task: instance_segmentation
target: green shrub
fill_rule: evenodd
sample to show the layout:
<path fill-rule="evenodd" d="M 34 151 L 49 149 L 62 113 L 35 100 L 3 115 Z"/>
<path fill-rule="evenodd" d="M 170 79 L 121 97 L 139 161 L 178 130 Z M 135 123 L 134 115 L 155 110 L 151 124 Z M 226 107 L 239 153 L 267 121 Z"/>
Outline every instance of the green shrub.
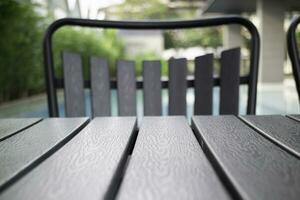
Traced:
<path fill-rule="evenodd" d="M 65 51 L 77 53 L 81 54 L 83 65 L 83 73 L 86 80 L 89 76 L 89 60 L 91 56 L 96 56 L 104 58 L 108 60 L 111 74 L 114 75 L 115 73 L 115 63 L 116 59 L 120 58 L 124 58 L 124 46 L 121 40 L 117 38 L 115 30 L 95 30 L 79 28 L 64 27 L 56 32 L 54 35 L 53 43 L 55 68 L 56 73 L 59 78 L 62 74 L 61 52 Z"/>
<path fill-rule="evenodd" d="M 0 103 L 6 101 L 23 97 L 45 91 L 44 76 L 43 58 L 42 49 L 42 40 L 47 21 L 54 21 L 40 16 L 34 12 L 35 6 L 27 1 L 23 3 L 11 0 L 1 0 L 0 3 L 0 68 Z M 62 72 L 61 61 L 61 52 L 64 50 L 81 54 L 83 59 L 84 73 L 85 79 L 88 75 L 88 70 L 89 57 L 93 55 L 106 58 L 108 59 L 110 65 L 111 73 L 115 75 L 115 60 L 118 58 L 124 58 L 124 44 L 117 38 L 115 30 L 106 30 L 104 31 L 66 27 L 59 30 L 54 34 L 53 43 L 55 69 L 57 76 L 61 76 Z"/>
<path fill-rule="evenodd" d="M 209 27 L 211 28 L 191 29 L 179 30 L 169 31 L 165 31 L 164 34 L 164 39 L 165 43 L 164 45 L 166 49 L 173 48 L 184 48 L 196 46 L 208 47 L 212 47 L 216 48 L 217 47 L 222 46 L 221 28 L 215 28 Z"/>
<path fill-rule="evenodd" d="M 300 30 L 299 27 L 296 33 L 297 41 L 298 48 L 300 48 Z"/>
<path fill-rule="evenodd" d="M 3 101 L 18 98 L 39 91 L 43 88 L 43 80 L 41 77 L 42 71 L 41 62 L 42 64 L 41 51 L 41 39 L 42 33 L 41 24 L 38 22 L 42 19 L 33 11 L 33 5 L 29 3 L 21 3 L 11 0 L 1 0 L 0 3 L 0 60 L 0 69 L 1 73 L 0 80 L 0 102 Z"/>
<path fill-rule="evenodd" d="M 149 51 L 147 52 L 141 53 L 137 55 L 133 56 L 133 58 L 127 56 L 127 59 L 133 60 L 135 61 L 136 75 L 137 76 L 142 76 L 142 63 L 143 61 L 160 60 L 162 69 L 161 70 L 161 75 L 163 76 L 167 76 L 168 74 L 168 61 L 161 59 L 155 52 Z"/>

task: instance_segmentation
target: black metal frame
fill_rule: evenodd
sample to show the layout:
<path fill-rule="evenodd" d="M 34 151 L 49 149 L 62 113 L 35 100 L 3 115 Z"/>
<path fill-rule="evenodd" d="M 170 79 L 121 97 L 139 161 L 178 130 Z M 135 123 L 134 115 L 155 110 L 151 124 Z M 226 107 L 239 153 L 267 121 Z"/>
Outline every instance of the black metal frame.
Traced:
<path fill-rule="evenodd" d="M 298 94 L 299 101 L 300 103 L 300 66 L 299 51 L 297 46 L 296 31 L 298 24 L 299 26 L 300 20 L 300 16 L 294 18 L 288 29 L 287 36 L 287 45 L 288 53 L 290 57 L 292 65 L 294 78 L 295 80 L 297 90 Z"/>
<path fill-rule="evenodd" d="M 47 92 L 49 115 L 51 117 L 59 117 L 56 88 L 63 88 L 63 80 L 55 77 L 53 62 L 52 39 L 54 32 L 63 26 L 76 26 L 96 28 L 105 28 L 128 29 L 138 30 L 161 29 L 161 30 L 172 29 L 197 28 L 217 26 L 233 24 L 238 24 L 245 27 L 251 33 L 251 43 L 250 68 L 250 72 L 248 76 L 242 77 L 240 79 L 240 84 L 248 84 L 247 114 L 255 114 L 256 104 L 257 81 L 259 56 L 260 44 L 260 40 L 258 32 L 255 26 L 247 19 L 237 16 L 228 16 L 224 17 L 219 17 L 199 19 L 195 20 L 177 21 L 117 21 L 95 20 L 88 19 L 66 18 L 60 19 L 52 23 L 48 28 L 45 34 L 44 41 L 44 61 Z M 192 78 L 187 80 L 188 87 L 194 87 L 194 81 Z M 162 88 L 168 88 L 168 80 L 162 80 Z M 111 88 L 117 88 L 116 80 L 111 80 Z M 143 84 L 141 80 L 137 80 L 137 88 L 143 88 Z M 90 88 L 90 81 L 84 81 L 84 88 Z M 215 78 L 214 85 L 219 85 L 220 81 L 218 78 Z"/>

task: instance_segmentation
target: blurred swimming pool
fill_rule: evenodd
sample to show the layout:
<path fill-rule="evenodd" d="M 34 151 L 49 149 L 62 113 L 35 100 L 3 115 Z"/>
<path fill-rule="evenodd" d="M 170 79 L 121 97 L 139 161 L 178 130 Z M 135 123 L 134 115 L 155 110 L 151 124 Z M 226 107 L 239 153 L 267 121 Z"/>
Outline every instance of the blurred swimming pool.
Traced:
<path fill-rule="evenodd" d="M 257 114 L 283 114 L 300 113 L 299 105 L 296 92 L 295 87 L 292 81 L 289 81 L 282 84 L 259 85 L 258 90 L 257 110 Z M 46 98 L 46 94 L 42 94 L 37 96 L 16 101 L 4 104 L 0 106 L 0 118 L 17 117 L 48 117 L 48 114 Z M 247 86 L 240 86 L 240 114 L 245 114 L 246 109 L 247 91 Z M 188 89 L 187 94 L 187 114 L 188 118 L 193 115 L 194 95 L 193 89 Z M 215 86 L 213 93 L 213 114 L 217 116 L 219 108 L 219 88 Z M 143 95 L 141 90 L 137 90 L 137 113 L 138 117 L 143 117 Z M 111 90 L 111 108 L 113 117 L 117 115 L 117 97 L 116 90 Z M 168 111 L 168 91 L 163 89 L 162 94 L 163 115 L 167 115 Z M 64 103 L 63 92 L 59 90 L 58 95 L 59 108 L 60 116 L 65 116 L 64 111 Z M 86 111 L 87 116 L 91 116 L 90 95 L 88 90 L 85 91 Z"/>

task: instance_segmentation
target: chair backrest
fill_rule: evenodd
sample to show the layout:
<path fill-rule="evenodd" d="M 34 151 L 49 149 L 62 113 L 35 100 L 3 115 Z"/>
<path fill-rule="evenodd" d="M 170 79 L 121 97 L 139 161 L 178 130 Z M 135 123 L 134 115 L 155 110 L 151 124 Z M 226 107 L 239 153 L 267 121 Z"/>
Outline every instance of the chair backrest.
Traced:
<path fill-rule="evenodd" d="M 292 65 L 293 73 L 295 81 L 298 94 L 299 101 L 300 103 L 300 64 L 299 53 L 296 36 L 296 31 L 297 27 L 300 22 L 300 16 L 298 16 L 293 19 L 288 29 L 287 36 L 287 45 L 288 53 L 290 57 Z"/>
<path fill-rule="evenodd" d="M 193 87 L 195 92 L 195 97 L 194 114 L 212 114 L 212 92 L 213 86 L 220 86 L 220 114 L 238 114 L 239 92 L 239 84 L 248 84 L 247 114 L 255 114 L 256 100 L 256 92 L 258 68 L 259 50 L 259 37 L 257 29 L 249 20 L 239 17 L 231 16 L 233 17 L 222 17 L 185 21 L 160 21 L 156 22 L 150 21 L 109 21 L 82 19 L 65 18 L 56 21 L 50 25 L 46 33 L 44 41 L 44 52 L 49 114 L 51 118 L 59 116 L 56 89 L 61 88 L 65 88 L 65 104 L 66 116 L 70 117 L 81 116 L 85 115 L 85 107 L 84 88 L 91 88 L 92 112 L 94 116 L 107 116 L 111 115 L 110 106 L 110 89 L 117 89 L 118 103 L 118 115 L 123 116 L 136 115 L 136 89 L 143 89 L 144 95 L 144 115 L 162 115 L 162 99 L 161 92 L 162 88 L 167 88 L 169 92 L 169 115 L 186 115 L 186 93 L 188 87 Z M 116 62 L 117 68 L 117 74 L 116 79 L 110 78 L 107 61 L 102 58 L 92 57 L 90 60 L 90 80 L 83 80 L 81 58 L 78 54 L 67 52 L 63 52 L 63 59 L 64 79 L 56 79 L 54 71 L 51 39 L 54 32 L 59 28 L 66 25 L 71 25 L 87 27 L 146 30 L 157 29 L 172 29 L 195 28 L 207 27 L 224 25 L 237 24 L 244 26 L 251 33 L 250 50 L 250 71 L 248 75 L 240 77 L 240 48 L 229 49 L 221 53 L 221 68 L 220 77 L 217 78 L 213 77 L 213 55 L 209 54 L 200 56 L 195 59 L 195 74 L 191 77 L 187 77 L 187 60 L 184 58 L 177 59 L 173 58 L 169 60 L 168 64 L 169 68 L 169 74 L 168 79 L 161 79 L 161 63 L 158 61 L 143 61 L 143 80 L 137 79 L 135 75 L 134 62 L 126 60 L 119 60 Z"/>

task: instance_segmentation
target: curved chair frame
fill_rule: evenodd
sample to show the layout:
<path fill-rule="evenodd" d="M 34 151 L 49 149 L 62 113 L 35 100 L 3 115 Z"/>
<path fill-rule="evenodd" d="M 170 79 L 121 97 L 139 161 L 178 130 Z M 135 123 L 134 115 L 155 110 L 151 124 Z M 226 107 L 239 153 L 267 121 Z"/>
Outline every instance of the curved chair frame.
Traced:
<path fill-rule="evenodd" d="M 300 16 L 299 16 L 295 18 L 294 18 L 288 29 L 287 34 L 287 47 L 289 56 L 291 60 L 294 78 L 295 79 L 296 87 L 298 93 L 299 103 L 300 101 L 300 66 L 299 51 L 297 46 L 296 31 L 298 24 L 299 26 L 300 20 Z"/>
<path fill-rule="evenodd" d="M 249 88 L 248 89 L 247 114 L 255 114 L 256 104 L 257 83 L 259 58 L 260 40 L 257 29 L 253 24 L 253 23 L 246 19 L 238 16 L 227 16 L 225 17 L 219 17 L 199 19 L 195 20 L 177 21 L 117 21 L 95 20 L 88 19 L 66 18 L 60 19 L 52 23 L 48 28 L 45 34 L 43 50 L 44 50 L 44 61 L 46 82 L 49 114 L 50 117 L 59 117 L 56 88 L 63 88 L 63 80 L 55 77 L 53 61 L 52 42 L 52 36 L 58 29 L 64 26 L 76 26 L 96 28 L 105 28 L 126 29 L 141 30 L 158 29 L 162 30 L 171 29 L 197 28 L 236 24 L 243 26 L 251 33 L 251 43 L 250 68 L 250 72 L 248 76 L 240 77 L 240 84 L 248 84 Z M 137 80 L 136 82 L 137 88 L 143 88 L 143 82 Z M 187 79 L 188 87 L 194 87 L 194 79 L 188 81 Z M 168 88 L 168 81 L 162 81 L 162 88 Z M 116 81 L 111 79 L 111 88 L 116 88 Z M 85 88 L 90 88 L 90 82 L 85 80 L 84 85 Z M 220 81 L 217 77 L 214 81 L 214 85 L 220 85 Z"/>

